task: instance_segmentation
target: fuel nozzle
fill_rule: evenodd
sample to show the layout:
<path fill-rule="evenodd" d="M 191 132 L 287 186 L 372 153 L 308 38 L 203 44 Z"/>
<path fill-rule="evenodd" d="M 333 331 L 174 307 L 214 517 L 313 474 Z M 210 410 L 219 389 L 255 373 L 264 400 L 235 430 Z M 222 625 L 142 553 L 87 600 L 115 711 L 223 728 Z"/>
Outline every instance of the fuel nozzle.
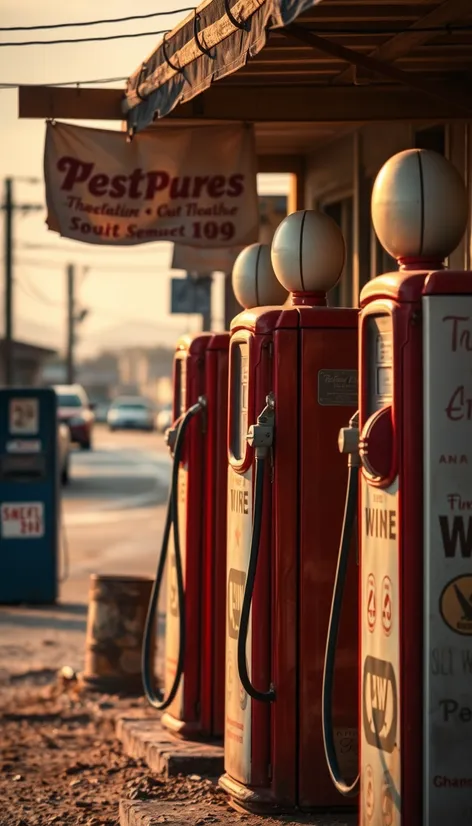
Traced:
<path fill-rule="evenodd" d="M 172 426 L 168 428 L 165 432 L 164 436 L 165 442 L 172 456 L 174 451 L 179 425 L 180 420 Z"/>
<path fill-rule="evenodd" d="M 348 427 L 340 428 L 338 439 L 338 448 L 341 453 L 348 454 L 348 467 L 359 467 L 361 463 L 359 452 L 359 411 L 356 412 L 349 421 Z"/>
<path fill-rule="evenodd" d="M 172 426 L 165 431 L 164 438 L 166 444 L 172 456 L 173 456 L 178 433 L 182 422 L 182 420 L 189 411 L 193 411 L 195 413 L 199 411 L 205 411 L 207 402 L 205 396 L 199 396 L 197 402 L 188 409 L 183 416 L 181 416 L 174 422 Z"/>
<path fill-rule="evenodd" d="M 272 446 L 273 442 L 275 411 L 275 396 L 271 391 L 266 398 L 266 405 L 258 417 L 256 425 L 251 425 L 247 434 L 247 441 L 249 445 L 255 449 L 256 458 L 264 458 Z"/>

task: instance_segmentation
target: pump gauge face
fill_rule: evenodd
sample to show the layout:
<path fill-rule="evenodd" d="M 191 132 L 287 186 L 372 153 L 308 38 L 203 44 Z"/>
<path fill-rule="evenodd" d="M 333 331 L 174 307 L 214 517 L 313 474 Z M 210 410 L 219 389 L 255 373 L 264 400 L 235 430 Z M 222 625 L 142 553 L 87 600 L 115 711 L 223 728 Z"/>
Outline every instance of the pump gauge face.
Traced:
<path fill-rule="evenodd" d="M 231 349 L 231 394 L 233 409 L 238 412 L 232 418 L 231 437 L 231 451 L 236 460 L 240 461 L 244 459 L 246 452 L 246 439 L 248 427 L 248 388 L 249 366 L 249 342 L 235 342 Z"/>
<path fill-rule="evenodd" d="M 187 376 L 187 362 L 185 357 L 181 358 L 177 358 L 175 362 L 175 388 L 174 403 L 175 417 L 177 418 L 183 414 L 187 408 L 186 390 Z"/>
<path fill-rule="evenodd" d="M 186 397 L 187 373 L 187 363 L 185 358 L 180 361 L 180 379 L 179 383 L 180 387 L 180 415 L 184 414 L 187 408 Z"/>
<path fill-rule="evenodd" d="M 393 392 L 393 336 L 391 315 L 378 315 L 368 316 L 367 323 L 367 357 L 368 395 L 367 399 L 368 407 L 367 415 L 369 416 L 392 402 Z"/>

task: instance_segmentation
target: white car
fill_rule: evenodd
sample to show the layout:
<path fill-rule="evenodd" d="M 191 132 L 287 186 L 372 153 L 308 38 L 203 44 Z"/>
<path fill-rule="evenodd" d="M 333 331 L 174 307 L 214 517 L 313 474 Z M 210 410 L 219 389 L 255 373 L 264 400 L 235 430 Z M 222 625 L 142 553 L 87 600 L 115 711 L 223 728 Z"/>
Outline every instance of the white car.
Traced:
<path fill-rule="evenodd" d="M 172 411 L 172 406 L 169 405 L 159 411 L 156 417 L 156 423 L 157 429 L 160 433 L 164 433 L 171 426 L 173 422 Z"/>
<path fill-rule="evenodd" d="M 110 431 L 114 431 L 120 429 L 134 429 L 138 430 L 154 431 L 155 427 L 155 414 L 152 404 L 146 399 L 139 397 L 121 397 L 112 402 L 107 415 L 107 421 Z"/>

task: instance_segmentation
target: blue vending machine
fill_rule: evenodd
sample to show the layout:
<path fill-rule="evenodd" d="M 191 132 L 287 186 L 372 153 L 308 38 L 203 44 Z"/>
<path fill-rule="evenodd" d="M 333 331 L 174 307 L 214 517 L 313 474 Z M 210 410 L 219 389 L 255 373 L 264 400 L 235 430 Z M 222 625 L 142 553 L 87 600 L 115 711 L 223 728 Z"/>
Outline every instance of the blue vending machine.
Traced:
<path fill-rule="evenodd" d="M 58 429 L 56 393 L 51 389 L 20 388 L 1 388 L 0 393 L 0 604 L 52 604 L 57 598 L 57 574 L 59 519 Z"/>

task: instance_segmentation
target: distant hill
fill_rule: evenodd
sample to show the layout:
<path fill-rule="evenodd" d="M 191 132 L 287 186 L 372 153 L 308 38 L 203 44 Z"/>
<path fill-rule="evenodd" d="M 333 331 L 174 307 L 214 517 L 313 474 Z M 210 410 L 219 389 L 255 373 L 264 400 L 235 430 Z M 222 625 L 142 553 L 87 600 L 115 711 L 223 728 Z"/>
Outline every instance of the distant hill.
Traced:
<path fill-rule="evenodd" d="M 199 328 L 199 318 L 193 318 L 188 321 L 183 317 L 180 325 L 177 319 L 175 325 L 149 322 L 131 322 L 110 326 L 98 331 L 91 331 L 88 336 L 86 326 L 78 338 L 77 347 L 78 358 L 85 358 L 92 356 L 105 349 L 117 350 L 132 346 L 152 347 L 160 345 L 172 347 L 178 337 L 186 332 L 197 332 Z M 15 318 L 14 331 L 15 337 L 23 341 L 62 351 L 64 347 L 65 331 L 60 329 L 56 325 L 52 326 L 35 322 L 29 319 Z"/>
<path fill-rule="evenodd" d="M 62 340 L 61 331 L 56 328 L 34 322 L 27 319 L 15 318 L 14 329 L 14 337 L 25 342 L 55 349 L 62 347 Z"/>
<path fill-rule="evenodd" d="M 85 332 L 81 335 L 78 347 L 79 353 L 84 357 L 98 350 L 118 350 L 125 347 L 135 346 L 150 347 L 161 345 L 172 346 L 178 337 L 188 331 L 198 332 L 198 321 L 189 324 L 184 320 L 180 326 L 176 323 L 175 325 L 147 322 L 130 322 L 111 326 L 87 336 Z"/>

